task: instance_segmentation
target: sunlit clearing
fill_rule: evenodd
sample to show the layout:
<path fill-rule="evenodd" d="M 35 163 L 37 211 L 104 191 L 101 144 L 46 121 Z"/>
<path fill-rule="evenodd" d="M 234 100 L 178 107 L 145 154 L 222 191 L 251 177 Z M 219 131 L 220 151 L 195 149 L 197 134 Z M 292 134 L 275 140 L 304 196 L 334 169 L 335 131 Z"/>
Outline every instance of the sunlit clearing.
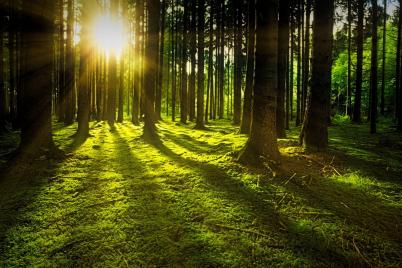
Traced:
<path fill-rule="evenodd" d="M 122 21 L 114 19 L 110 16 L 106 15 L 98 18 L 95 22 L 93 26 L 93 40 L 95 44 L 98 48 L 102 50 L 108 55 L 115 54 L 118 58 L 124 49 L 125 43 L 124 29 Z"/>

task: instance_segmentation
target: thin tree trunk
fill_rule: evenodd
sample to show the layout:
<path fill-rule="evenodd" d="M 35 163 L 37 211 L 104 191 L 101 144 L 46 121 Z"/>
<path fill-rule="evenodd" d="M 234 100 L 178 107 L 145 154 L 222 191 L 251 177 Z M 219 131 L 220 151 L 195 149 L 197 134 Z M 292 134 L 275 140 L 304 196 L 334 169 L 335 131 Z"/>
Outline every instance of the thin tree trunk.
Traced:
<path fill-rule="evenodd" d="M 357 51 L 356 74 L 356 85 L 354 103 L 353 122 L 357 123 L 361 123 L 361 100 L 362 90 L 363 68 L 363 58 L 364 26 L 364 0 L 358 0 L 358 4 L 357 11 L 358 13 L 357 32 L 356 42 L 357 46 Z"/>
<path fill-rule="evenodd" d="M 162 95 L 163 81 L 164 75 L 163 77 L 164 65 L 164 60 L 165 34 L 166 11 L 167 7 L 166 8 L 167 3 L 165 2 L 168 0 L 162 0 L 162 7 L 161 5 L 162 11 L 161 17 L 160 34 L 160 42 L 159 49 L 160 47 L 159 56 L 159 60 L 158 79 L 158 83 L 156 92 L 155 107 L 155 115 L 157 120 L 161 120 L 161 115 Z"/>
<path fill-rule="evenodd" d="M 377 108 L 377 86 L 378 88 L 377 70 L 378 62 L 377 57 L 378 47 L 377 49 L 378 43 L 377 27 L 378 25 L 378 11 L 377 0 L 372 0 L 372 33 L 371 64 L 370 87 L 370 133 L 372 134 L 376 133 Z"/>
<path fill-rule="evenodd" d="M 198 0 L 198 79 L 197 102 L 197 113 L 196 128 L 201 129 L 205 128 L 204 123 L 204 77 L 205 79 L 204 70 L 204 60 L 205 62 L 204 54 L 205 42 L 204 38 L 205 22 L 205 0 Z"/>
<path fill-rule="evenodd" d="M 383 35 L 382 56 L 382 67 L 381 80 L 382 78 L 381 86 L 381 90 L 380 109 L 381 115 L 384 116 L 385 114 L 385 86 L 386 82 L 385 77 L 386 55 L 387 29 L 387 1 L 389 0 L 384 0 L 384 8 L 383 29 Z"/>
<path fill-rule="evenodd" d="M 352 116 L 351 115 L 351 108 L 352 110 L 351 99 L 352 92 L 351 83 L 351 74 L 352 64 L 351 59 L 352 49 L 351 45 L 352 37 L 352 18 L 351 9 L 352 9 L 351 5 L 351 1 L 348 1 L 348 19 L 347 17 L 348 23 L 348 63 L 347 82 L 347 86 L 346 107 L 346 115 Z"/>
<path fill-rule="evenodd" d="M 286 138 L 285 123 L 285 96 L 286 92 L 287 60 L 288 49 L 289 39 L 289 15 L 290 7 L 289 9 L 290 0 L 282 0 L 279 4 L 279 25 L 278 48 L 278 88 L 277 107 L 276 116 L 277 136 L 280 138 Z"/>
<path fill-rule="evenodd" d="M 240 130 L 240 134 L 249 134 L 250 132 L 252 111 L 252 99 L 254 82 L 255 60 L 255 25 L 256 27 L 255 18 L 255 0 L 250 0 L 248 4 L 248 42 L 247 63 L 246 86 L 244 94 L 243 111 Z"/>

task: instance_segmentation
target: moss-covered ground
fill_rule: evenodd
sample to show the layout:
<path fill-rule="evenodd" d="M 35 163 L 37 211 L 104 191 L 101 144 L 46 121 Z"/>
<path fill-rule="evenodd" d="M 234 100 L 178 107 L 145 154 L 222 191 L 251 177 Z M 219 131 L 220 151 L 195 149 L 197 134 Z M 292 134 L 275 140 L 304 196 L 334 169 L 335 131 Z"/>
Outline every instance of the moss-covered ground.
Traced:
<path fill-rule="evenodd" d="M 247 168 L 233 161 L 234 153 L 241 149 L 247 137 L 237 134 L 237 128 L 232 126 L 228 120 L 210 123 L 206 131 L 193 130 L 193 125 L 180 125 L 168 122 L 159 124 L 160 141 L 146 142 L 141 138 L 142 130 L 129 123 L 117 124 L 112 127 L 105 123 L 92 123 L 91 128 L 92 137 L 82 144 L 76 144 L 71 137 L 76 127 L 55 126 L 55 142 L 70 155 L 64 160 L 56 161 L 41 157 L 32 161 L 1 162 L 0 189 L 0 267 L 402 267 L 402 135 L 390 130 L 388 123 L 380 126 L 379 135 L 369 135 L 367 125 L 353 125 L 346 123 L 334 123 L 330 130 L 331 148 L 326 153 L 306 153 L 297 144 L 298 129 L 292 129 L 288 134 L 289 138 L 280 140 L 282 159 L 280 166 L 267 165 L 264 169 Z M 15 147 L 18 142 L 18 133 L 2 137 L 0 147 L 3 153 Z"/>

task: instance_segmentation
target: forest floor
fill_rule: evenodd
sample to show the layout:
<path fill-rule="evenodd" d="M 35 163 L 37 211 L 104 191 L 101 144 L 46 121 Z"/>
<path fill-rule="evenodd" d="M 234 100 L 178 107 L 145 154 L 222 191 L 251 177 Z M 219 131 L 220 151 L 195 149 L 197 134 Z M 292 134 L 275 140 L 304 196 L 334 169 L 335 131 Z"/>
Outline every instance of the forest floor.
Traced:
<path fill-rule="evenodd" d="M 291 129 L 288 138 L 279 141 L 282 155 L 281 165 L 273 168 L 256 169 L 244 167 L 233 161 L 234 152 L 240 151 L 246 140 L 229 121 L 217 121 L 208 125 L 208 131 L 193 130 L 193 124 L 183 125 L 166 122 L 159 125 L 160 141 L 148 143 L 141 139 L 141 128 L 128 123 L 117 124 L 112 128 L 106 123 L 91 124 L 92 137 L 82 144 L 75 144 L 71 137 L 76 127 L 55 126 L 55 141 L 70 155 L 62 161 L 54 161 L 41 157 L 31 162 L 6 163 L 4 159 L 0 161 L 0 267 L 28 266 L 51 267 L 304 267 L 402 267 L 402 135 L 390 130 L 388 123 L 381 125 L 378 135 L 368 135 L 368 125 L 355 125 L 339 122 L 330 128 L 330 149 L 325 153 L 306 153 L 297 144 L 298 129 Z M 3 153 L 14 148 L 18 142 L 18 132 L 0 139 L 0 147 Z"/>

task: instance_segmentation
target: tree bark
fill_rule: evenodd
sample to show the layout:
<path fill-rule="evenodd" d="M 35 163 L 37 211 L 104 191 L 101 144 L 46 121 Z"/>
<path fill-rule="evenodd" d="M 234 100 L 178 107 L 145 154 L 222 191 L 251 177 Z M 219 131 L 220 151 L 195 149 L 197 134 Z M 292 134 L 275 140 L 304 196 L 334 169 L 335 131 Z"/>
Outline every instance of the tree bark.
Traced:
<path fill-rule="evenodd" d="M 289 15 L 290 7 L 289 9 L 290 0 L 282 0 L 279 4 L 279 25 L 278 48 L 278 87 L 277 110 L 276 114 L 277 136 L 280 138 L 286 138 L 285 123 L 285 98 L 286 88 L 287 66 L 287 59 L 289 39 Z"/>
<path fill-rule="evenodd" d="M 55 2 L 52 0 L 23 0 L 23 9 L 22 46 L 23 86 L 21 92 L 22 95 L 20 112 L 22 120 L 21 125 L 21 141 L 19 149 L 23 153 L 27 153 L 31 155 L 36 155 L 39 153 L 50 154 L 54 152 L 56 148 L 53 141 L 52 134 L 51 112 L 52 90 L 52 59 L 54 26 L 53 19 L 55 8 Z"/>
<path fill-rule="evenodd" d="M 380 109 L 381 115 L 384 116 L 385 114 L 385 86 L 386 82 L 385 77 L 386 55 L 387 31 L 387 1 L 389 0 L 384 0 L 384 7 L 383 28 L 383 35 L 382 56 L 382 67 L 381 80 L 382 78 L 381 86 L 381 90 Z"/>
<path fill-rule="evenodd" d="M 377 92 L 378 84 L 377 86 L 378 81 L 377 72 L 378 62 L 377 57 L 378 47 L 377 49 L 378 43 L 378 36 L 377 32 L 378 20 L 378 11 L 377 0 L 372 0 L 372 34 L 371 63 L 370 86 L 370 133 L 372 134 L 376 133 L 377 108 Z"/>
<path fill-rule="evenodd" d="M 240 130 L 240 134 L 249 134 L 250 132 L 252 111 L 252 99 L 254 82 L 255 60 L 255 36 L 256 32 L 255 28 L 256 26 L 255 19 L 256 21 L 255 10 L 255 0 L 250 0 L 248 4 L 248 40 L 247 63 L 246 86 L 244 94 L 243 111 Z"/>
<path fill-rule="evenodd" d="M 277 75 L 278 62 L 277 58 L 278 54 L 278 1 L 274 0 L 257 0 L 256 5 L 257 17 L 256 40 L 256 56 L 255 81 L 253 103 L 253 116 L 250 136 L 239 157 L 239 162 L 250 164 L 261 164 L 261 159 L 279 161 L 279 153 L 276 134 L 276 122 Z"/>
<path fill-rule="evenodd" d="M 241 118 L 241 104 L 242 72 L 242 62 L 241 64 L 242 56 L 242 0 L 235 0 L 234 13 L 234 19 L 235 17 L 234 26 L 234 36 L 235 40 L 234 49 L 234 56 L 235 60 L 234 69 L 234 94 L 233 98 L 234 104 L 234 111 L 233 124 L 240 124 Z"/>
<path fill-rule="evenodd" d="M 331 74 L 332 60 L 333 26 L 334 0 L 314 1 L 313 43 L 312 64 L 311 90 L 309 95 L 306 114 L 301 135 L 301 139 L 305 147 L 309 149 L 320 150 L 326 149 L 328 145 L 328 129 L 330 105 Z"/>
<path fill-rule="evenodd" d="M 201 129 L 205 128 L 204 123 L 204 81 L 205 77 L 204 70 L 204 63 L 205 59 L 204 55 L 205 43 L 204 31 L 205 29 L 205 0 L 197 0 L 198 2 L 198 61 L 198 78 L 197 101 L 197 113 L 196 128 Z"/>
<path fill-rule="evenodd" d="M 361 100 L 362 90 L 363 68 L 363 58 L 364 26 L 364 0 L 358 0 L 358 4 L 357 11 L 358 13 L 357 32 L 356 42 L 357 46 L 357 52 L 356 75 L 356 83 L 355 96 L 354 105 L 353 118 L 353 122 L 357 123 L 361 123 Z"/>
<path fill-rule="evenodd" d="M 189 13 L 189 3 L 186 1 L 184 1 L 184 6 L 183 29 L 182 38 L 181 69 L 181 92 L 180 97 L 181 97 L 180 101 L 181 107 L 180 113 L 181 123 L 186 124 L 188 116 L 188 103 L 187 72 L 187 62 L 188 58 L 187 54 L 188 48 L 188 35 Z"/>
<path fill-rule="evenodd" d="M 155 117 L 154 105 L 155 95 L 156 81 L 158 73 L 158 57 L 154 56 L 159 54 L 159 50 L 158 42 L 159 38 L 159 33 L 158 29 L 160 9 L 160 0 L 147 0 L 148 15 L 147 20 L 148 30 L 145 49 L 145 59 L 144 82 L 144 99 L 145 103 L 144 126 L 144 137 L 151 138 L 156 136 Z"/>

